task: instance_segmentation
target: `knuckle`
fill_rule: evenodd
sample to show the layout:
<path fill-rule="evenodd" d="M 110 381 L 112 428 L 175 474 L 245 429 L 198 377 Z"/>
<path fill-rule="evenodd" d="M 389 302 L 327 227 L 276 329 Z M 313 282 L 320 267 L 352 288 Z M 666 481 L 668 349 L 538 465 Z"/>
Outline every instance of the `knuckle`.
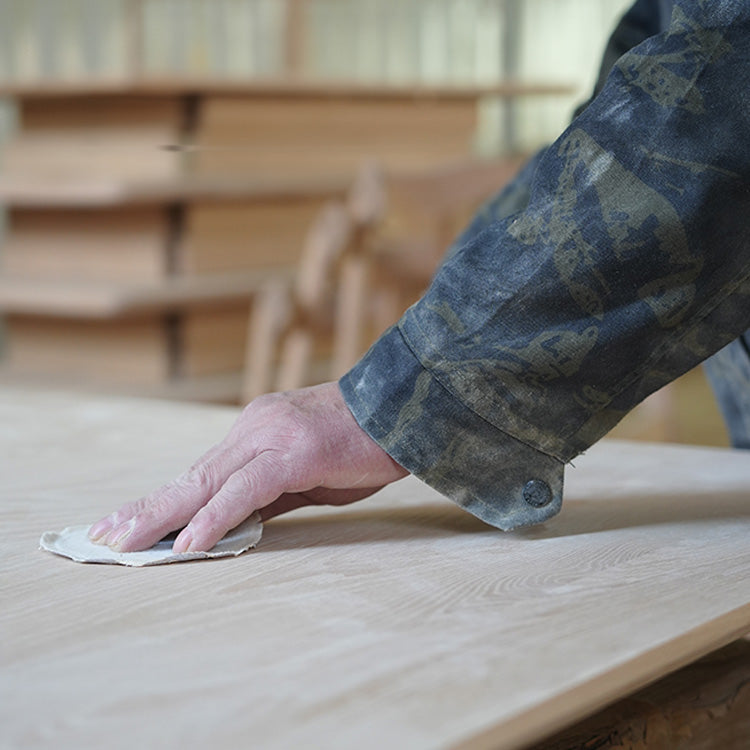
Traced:
<path fill-rule="evenodd" d="M 109 518 L 114 525 L 118 525 L 123 523 L 139 513 L 140 511 L 140 501 L 139 501 L 125 505 L 112 513 Z"/>
<path fill-rule="evenodd" d="M 223 531 L 227 524 L 228 512 L 228 506 L 223 500 L 215 500 L 201 509 L 191 521 L 191 526 L 196 530 L 202 533 L 212 534 L 219 530 Z"/>
<path fill-rule="evenodd" d="M 251 471 L 241 470 L 236 472 L 229 477 L 224 485 L 223 490 L 230 495 L 234 497 L 244 497 L 252 495 L 257 483 L 255 478 Z"/>
<path fill-rule="evenodd" d="M 172 488 L 179 492 L 187 491 L 192 492 L 197 490 L 201 495 L 209 495 L 213 493 L 216 483 L 216 475 L 212 463 L 205 463 L 196 464 L 183 475 L 173 482 L 168 488 Z"/>
<path fill-rule="evenodd" d="M 252 418 L 261 413 L 278 404 L 279 400 L 279 394 L 273 393 L 268 393 L 257 396 L 244 407 L 242 414 L 245 416 Z"/>
<path fill-rule="evenodd" d="M 160 524 L 172 515 L 172 507 L 166 497 L 156 494 L 151 496 L 142 498 L 133 504 L 133 512 L 131 516 L 137 523 L 139 527 L 144 525 L 149 526 L 156 524 Z"/>
<path fill-rule="evenodd" d="M 286 419 L 289 412 L 293 408 L 285 394 L 277 393 L 268 393 L 257 397 L 244 407 L 242 414 L 236 425 L 245 433 L 249 428 L 255 429 L 271 427 L 279 421 Z"/>

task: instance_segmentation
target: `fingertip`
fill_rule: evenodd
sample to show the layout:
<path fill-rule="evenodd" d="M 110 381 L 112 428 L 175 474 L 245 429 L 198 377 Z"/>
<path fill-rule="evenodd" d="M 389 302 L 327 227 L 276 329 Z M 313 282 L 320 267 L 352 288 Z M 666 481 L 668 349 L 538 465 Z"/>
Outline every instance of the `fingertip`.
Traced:
<path fill-rule="evenodd" d="M 192 530 L 188 524 L 180 533 L 174 541 L 172 549 L 173 553 L 178 554 L 195 551 L 192 547 L 194 542 Z"/>
<path fill-rule="evenodd" d="M 90 541 L 97 543 L 102 544 L 105 536 L 114 528 L 114 520 L 112 514 L 92 524 L 87 533 Z"/>
<path fill-rule="evenodd" d="M 126 522 L 118 526 L 109 533 L 104 541 L 111 549 L 120 552 L 133 551 L 127 548 L 127 542 L 133 533 L 136 525 L 136 517 L 134 516 Z"/>

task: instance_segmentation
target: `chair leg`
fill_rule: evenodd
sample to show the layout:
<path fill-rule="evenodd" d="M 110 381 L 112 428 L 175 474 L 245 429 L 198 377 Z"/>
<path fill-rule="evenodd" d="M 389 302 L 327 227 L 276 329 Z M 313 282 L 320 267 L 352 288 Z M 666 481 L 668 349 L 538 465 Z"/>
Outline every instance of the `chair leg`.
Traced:
<path fill-rule="evenodd" d="M 369 261 L 362 253 L 354 253 L 344 258 L 341 265 L 334 323 L 334 336 L 332 366 L 332 378 L 338 378 L 348 371 L 362 354 L 364 329 L 367 324 L 367 313 L 366 309 L 368 297 L 367 291 L 369 272 Z"/>
<path fill-rule="evenodd" d="M 286 337 L 282 345 L 275 389 L 281 391 L 293 390 L 309 384 L 313 345 L 313 337 L 310 332 L 302 329 L 293 329 Z"/>
<path fill-rule="evenodd" d="M 244 379 L 242 385 L 242 402 L 247 402 L 273 389 L 273 374 L 278 352 L 280 338 L 292 315 L 292 305 L 290 292 L 287 284 L 282 282 L 273 282 L 260 292 L 251 310 L 245 357 Z"/>

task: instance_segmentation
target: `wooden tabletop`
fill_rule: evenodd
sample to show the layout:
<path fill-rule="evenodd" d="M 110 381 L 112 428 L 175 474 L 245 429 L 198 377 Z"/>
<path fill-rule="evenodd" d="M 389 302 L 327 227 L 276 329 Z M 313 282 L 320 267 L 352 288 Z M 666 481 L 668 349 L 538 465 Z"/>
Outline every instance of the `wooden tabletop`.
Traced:
<path fill-rule="evenodd" d="M 750 630 L 750 454 L 723 450 L 602 441 L 568 469 L 564 511 L 542 526 L 507 534 L 491 529 L 411 478 L 392 486 L 373 498 L 348 508 L 304 510 L 268 523 L 258 549 L 238 558 L 142 569 L 80 565 L 36 549 L 41 532 L 91 520 L 177 474 L 230 427 L 237 410 L 7 389 L 0 392 L 0 534 L 2 597 L 0 612 L 0 746 L 16 748 L 229 748 L 522 747 Z"/>

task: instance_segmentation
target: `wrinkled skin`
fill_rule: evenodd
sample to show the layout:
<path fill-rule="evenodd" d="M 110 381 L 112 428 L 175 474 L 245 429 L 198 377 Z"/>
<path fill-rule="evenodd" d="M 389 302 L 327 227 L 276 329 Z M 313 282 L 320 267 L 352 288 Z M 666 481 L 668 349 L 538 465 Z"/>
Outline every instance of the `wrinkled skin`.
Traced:
<path fill-rule="evenodd" d="M 173 552 L 209 550 L 229 531 L 259 509 L 263 520 L 306 505 L 344 505 L 367 497 L 385 485 L 403 477 L 408 473 L 384 452 L 358 425 L 347 408 L 336 382 L 305 389 L 262 396 L 248 405 L 223 440 L 209 450 L 184 474 L 148 495 L 121 508 L 92 526 L 88 535 L 94 541 L 124 552 L 146 549 L 171 532 L 184 527 L 174 542 Z"/>

